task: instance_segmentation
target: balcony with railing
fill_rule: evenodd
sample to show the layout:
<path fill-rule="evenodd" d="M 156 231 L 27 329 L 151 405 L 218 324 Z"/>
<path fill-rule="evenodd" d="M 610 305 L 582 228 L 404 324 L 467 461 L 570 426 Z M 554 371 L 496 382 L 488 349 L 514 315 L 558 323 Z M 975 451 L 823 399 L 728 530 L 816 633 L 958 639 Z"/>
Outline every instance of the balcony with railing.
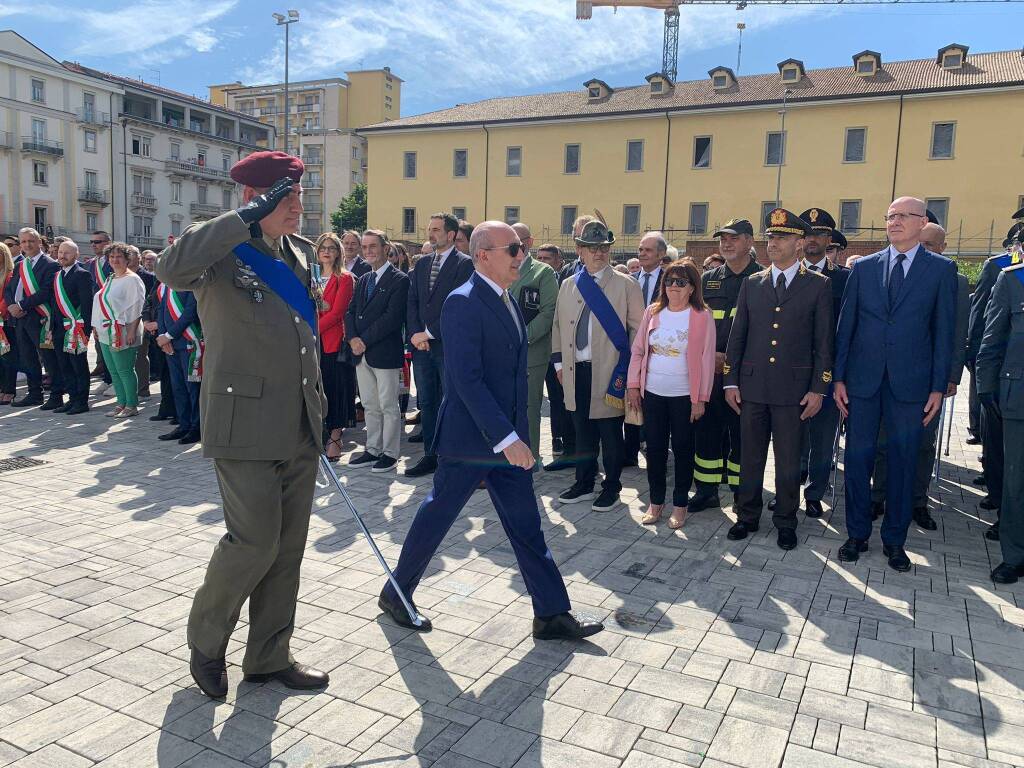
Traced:
<path fill-rule="evenodd" d="M 108 126 L 110 123 L 110 113 L 106 112 L 102 112 L 84 107 L 79 107 L 74 111 L 77 121 L 84 124 L 99 126 Z"/>
<path fill-rule="evenodd" d="M 22 137 L 22 150 L 28 152 L 33 152 L 58 157 L 62 157 L 64 153 L 63 143 L 58 141 L 44 139 L 37 137 L 32 136 L 28 137 Z"/>
<path fill-rule="evenodd" d="M 196 176 L 202 178 L 209 178 L 219 180 L 230 181 L 230 175 L 228 171 L 223 170 L 195 162 L 189 162 L 178 160 L 167 159 L 165 162 L 165 170 L 171 173 L 181 175 Z"/>
<path fill-rule="evenodd" d="M 190 205 L 190 213 L 194 216 L 199 216 L 212 217 L 220 215 L 224 210 L 218 205 L 209 203 L 193 202 Z"/>
<path fill-rule="evenodd" d="M 323 156 L 320 154 L 303 154 L 301 158 L 304 165 L 323 165 Z"/>
<path fill-rule="evenodd" d="M 166 243 L 165 238 L 157 236 L 132 234 L 128 237 L 129 243 L 137 246 L 141 248 L 158 249 L 163 248 Z"/>
<path fill-rule="evenodd" d="M 77 193 L 77 198 L 80 202 L 100 205 L 105 206 L 110 203 L 110 194 L 108 190 L 104 190 L 89 186 L 84 187 L 79 187 Z"/>
<path fill-rule="evenodd" d="M 323 232 L 320 226 L 318 225 L 303 224 L 301 230 L 301 236 L 314 240 L 318 238 Z"/>
<path fill-rule="evenodd" d="M 130 198 L 131 206 L 134 208 L 142 208 L 157 209 L 157 201 L 155 196 L 139 193 L 133 193 Z"/>
<path fill-rule="evenodd" d="M 322 179 L 311 178 L 307 178 L 302 181 L 302 188 L 305 190 L 321 190 L 323 187 L 323 183 Z"/>

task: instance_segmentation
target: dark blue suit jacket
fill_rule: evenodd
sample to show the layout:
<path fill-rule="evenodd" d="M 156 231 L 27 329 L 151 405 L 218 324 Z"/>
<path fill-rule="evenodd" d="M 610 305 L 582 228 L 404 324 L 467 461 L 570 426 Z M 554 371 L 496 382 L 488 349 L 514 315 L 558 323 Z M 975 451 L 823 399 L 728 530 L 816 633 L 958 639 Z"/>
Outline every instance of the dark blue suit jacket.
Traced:
<path fill-rule="evenodd" d="M 86 334 L 91 334 L 94 290 L 94 282 L 92 276 L 84 266 L 76 262 L 64 277 L 65 290 L 75 308 L 80 314 L 84 323 Z M 63 316 L 57 305 L 56 299 L 54 299 L 51 317 L 51 324 L 54 340 L 64 339 Z"/>
<path fill-rule="evenodd" d="M 168 333 L 173 337 L 171 342 L 172 348 L 178 351 L 185 350 L 188 342 L 184 334 L 189 325 L 199 322 L 197 303 L 193 293 L 189 291 L 176 291 L 183 305 L 183 312 L 176 322 L 172 317 L 167 305 L 167 300 L 158 302 L 157 312 L 158 334 Z"/>
<path fill-rule="evenodd" d="M 505 461 L 492 450 L 514 430 L 525 443 L 529 440 L 527 412 L 527 346 L 525 334 L 526 324 L 518 305 L 512 300 L 523 334 L 521 338 L 507 308 L 493 288 L 474 272 L 470 279 L 447 296 L 441 315 L 441 330 L 445 339 L 444 396 L 439 412 L 434 448 L 438 456 L 476 462 Z"/>
<path fill-rule="evenodd" d="M 48 255 L 44 253 L 36 262 L 33 272 L 39 285 L 39 291 L 31 297 L 24 293 L 21 308 L 28 314 L 16 322 L 23 323 L 31 329 L 30 333 L 35 333 L 41 324 L 42 318 L 35 309 L 39 306 L 46 305 L 52 312 L 56 311 L 53 295 L 53 283 L 55 274 L 60 268 L 59 263 Z M 20 269 L 15 269 L 13 277 L 8 285 L 12 302 L 18 285 L 20 281 Z"/>
<path fill-rule="evenodd" d="M 850 396 L 869 399 L 877 394 L 886 374 L 898 401 L 924 403 L 931 392 L 945 392 L 949 378 L 955 319 L 956 291 L 956 267 L 952 261 L 932 253 L 919 246 L 894 305 L 889 307 L 887 284 L 889 249 L 858 260 L 851 271 L 844 294 L 836 340 L 834 379 L 845 383 Z"/>
<path fill-rule="evenodd" d="M 429 280 L 433 256 L 423 256 L 417 262 L 409 276 L 411 282 L 408 295 L 406 330 L 408 339 L 417 333 L 429 330 L 433 338 L 432 347 L 442 341 L 442 310 L 448 296 L 452 291 L 466 282 L 474 272 L 473 262 L 471 258 L 454 248 L 445 260 L 432 291 L 429 286 Z"/>

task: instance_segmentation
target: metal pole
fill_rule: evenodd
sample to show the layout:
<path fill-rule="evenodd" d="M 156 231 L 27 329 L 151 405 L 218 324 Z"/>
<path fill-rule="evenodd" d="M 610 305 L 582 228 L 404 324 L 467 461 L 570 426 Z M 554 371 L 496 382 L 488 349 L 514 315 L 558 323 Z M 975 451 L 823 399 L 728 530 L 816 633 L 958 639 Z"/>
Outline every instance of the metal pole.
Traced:
<path fill-rule="evenodd" d="M 986 253 L 986 257 L 992 253 L 992 249 L 994 233 L 994 218 L 990 223 L 990 230 L 988 244 L 988 248 Z"/>
<path fill-rule="evenodd" d="M 289 154 L 289 105 L 288 101 L 289 93 L 289 33 L 290 21 L 285 26 L 286 43 L 285 62 L 284 97 L 284 107 L 285 111 L 284 126 L 284 153 Z"/>
<path fill-rule="evenodd" d="M 742 33 L 746 25 L 742 22 L 737 22 L 737 28 L 739 31 L 739 37 L 737 59 L 736 76 L 740 74 L 742 46 Z"/>
<path fill-rule="evenodd" d="M 938 440 L 941 441 L 941 436 L 943 432 L 943 425 L 945 421 L 945 399 L 940 406 L 939 423 L 937 430 Z M 933 476 L 936 482 L 939 480 L 939 476 L 941 453 L 937 445 Z"/>
<path fill-rule="evenodd" d="M 832 455 L 832 485 L 831 508 L 835 509 L 836 490 L 838 474 L 838 456 L 840 436 L 844 417 L 840 413 L 840 420 L 836 430 Z"/>
<path fill-rule="evenodd" d="M 781 140 L 782 144 L 777 171 L 777 184 L 775 204 L 776 208 L 781 207 L 781 183 L 782 167 L 785 159 L 786 151 L 786 139 L 785 126 L 788 98 L 791 89 L 784 89 L 783 107 L 781 111 Z"/>
<path fill-rule="evenodd" d="M 947 432 L 946 448 L 944 454 L 947 458 L 950 454 L 950 446 L 953 423 L 953 418 L 955 406 L 956 393 L 954 393 L 950 399 L 950 417 Z M 941 442 L 941 434 L 939 438 Z"/>
<path fill-rule="evenodd" d="M 320 458 L 321 468 L 329 480 L 332 480 L 352 514 L 396 592 L 409 616 L 411 622 L 418 627 L 423 625 L 424 620 L 418 613 L 397 582 L 392 571 L 386 562 L 345 488 L 340 481 L 331 463 L 325 455 L 321 453 Z"/>

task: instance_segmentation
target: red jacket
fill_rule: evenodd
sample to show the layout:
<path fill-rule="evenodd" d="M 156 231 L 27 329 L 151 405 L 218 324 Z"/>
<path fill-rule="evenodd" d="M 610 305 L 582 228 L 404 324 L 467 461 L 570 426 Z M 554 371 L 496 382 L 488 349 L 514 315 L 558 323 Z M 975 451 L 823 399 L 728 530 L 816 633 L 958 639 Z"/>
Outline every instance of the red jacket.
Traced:
<path fill-rule="evenodd" d="M 324 290 L 324 302 L 329 308 L 319 314 L 319 324 L 323 347 L 325 353 L 337 353 L 344 337 L 344 317 L 354 293 L 354 279 L 351 273 L 346 272 L 339 276 L 332 274 Z"/>

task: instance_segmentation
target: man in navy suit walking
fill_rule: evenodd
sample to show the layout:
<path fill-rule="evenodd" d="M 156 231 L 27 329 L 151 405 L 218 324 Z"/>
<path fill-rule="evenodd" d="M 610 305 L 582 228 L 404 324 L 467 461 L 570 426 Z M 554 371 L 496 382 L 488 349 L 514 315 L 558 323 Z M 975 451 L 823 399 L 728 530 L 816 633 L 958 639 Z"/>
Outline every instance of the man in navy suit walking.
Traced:
<path fill-rule="evenodd" d="M 928 221 L 923 201 L 903 196 L 892 202 L 885 217 L 890 248 L 858 260 L 851 271 L 843 299 L 836 341 L 834 399 L 847 421 L 846 474 L 845 498 L 848 541 L 839 549 L 839 560 L 853 562 L 867 549 L 872 527 L 870 483 L 880 424 L 884 423 L 888 442 L 886 515 L 881 527 L 883 550 L 890 567 L 900 572 L 911 569 L 904 545 L 912 515 L 912 497 L 917 460 L 924 429 L 939 413 L 948 384 L 955 321 L 956 267 L 952 261 L 927 251 L 920 243 L 921 230 Z"/>
<path fill-rule="evenodd" d="M 533 636 L 540 639 L 580 639 L 601 631 L 604 625 L 573 617 L 564 583 L 544 539 L 532 478 L 534 456 L 524 437 L 528 438 L 527 345 L 524 316 L 506 289 L 516 280 L 525 254 L 514 230 L 503 222 L 489 221 L 475 227 L 470 242 L 475 270 L 470 279 L 447 296 L 441 315 L 441 330 L 445 340 L 444 397 L 439 410 L 434 445 L 438 459 L 432 490 L 421 505 L 406 537 L 394 576 L 409 600 L 446 534 L 480 482 L 484 482 L 518 561 L 534 610 Z M 401 626 L 421 631 L 431 630 L 429 619 L 420 626 L 413 625 L 389 582 L 379 598 L 379 607 Z"/>

